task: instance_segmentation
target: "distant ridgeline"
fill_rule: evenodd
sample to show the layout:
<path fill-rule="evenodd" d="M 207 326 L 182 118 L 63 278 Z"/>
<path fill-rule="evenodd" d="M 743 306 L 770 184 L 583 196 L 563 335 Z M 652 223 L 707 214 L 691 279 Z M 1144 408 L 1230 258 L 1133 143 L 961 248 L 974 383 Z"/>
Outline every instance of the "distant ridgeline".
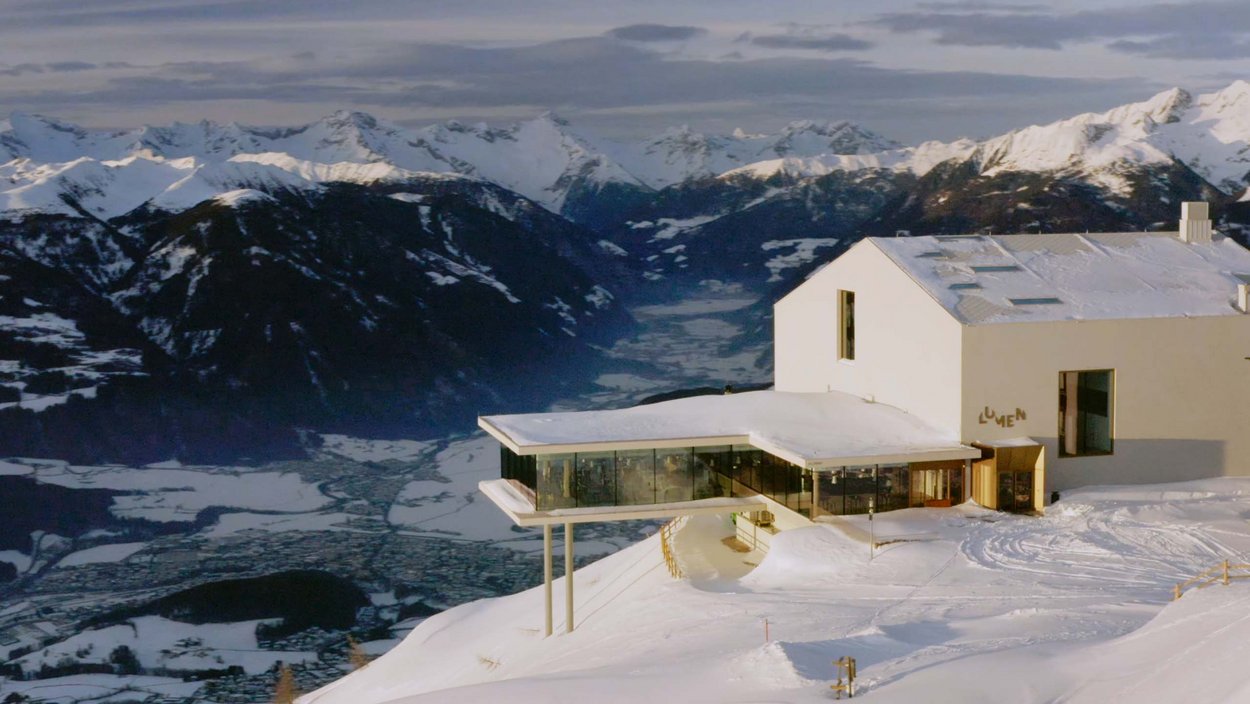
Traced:
<path fill-rule="evenodd" d="M 1250 143 L 1241 105 L 1250 85 L 1239 81 L 1220 92 L 1195 96 L 1176 88 L 1139 103 L 991 138 L 904 147 L 849 123 L 795 122 L 774 135 L 707 135 L 679 128 L 633 145 L 592 138 L 551 114 L 504 129 L 451 123 L 410 131 L 358 113 L 341 113 L 300 128 L 277 130 L 208 123 L 101 133 L 22 114 L 0 122 L 0 398 L 0 454 L 135 463 L 178 457 L 193 462 L 236 462 L 302 455 L 311 430 L 418 435 L 468 429 L 477 408 L 537 408 L 585 390 L 598 374 L 615 368 L 604 347 L 638 329 L 628 306 L 681 299 L 709 281 L 740 287 L 761 301 L 741 313 L 746 345 L 770 338 L 769 304 L 863 236 L 1173 229 L 1177 202 L 1209 200 L 1218 229 L 1244 242 L 1250 217 L 1243 151 Z"/>

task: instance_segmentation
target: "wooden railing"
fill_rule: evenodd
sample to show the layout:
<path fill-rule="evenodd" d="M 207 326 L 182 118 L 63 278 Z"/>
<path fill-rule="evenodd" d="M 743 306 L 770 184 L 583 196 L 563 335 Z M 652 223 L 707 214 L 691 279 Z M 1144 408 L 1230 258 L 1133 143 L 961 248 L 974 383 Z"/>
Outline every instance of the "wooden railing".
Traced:
<path fill-rule="evenodd" d="M 683 525 L 687 517 L 683 516 L 675 518 L 660 528 L 661 549 L 666 566 L 671 576 L 675 579 L 681 579 L 683 575 L 672 546 L 673 536 L 678 529 Z"/>
<path fill-rule="evenodd" d="M 1216 584 L 1229 585 L 1231 580 L 1240 579 L 1250 579 L 1250 564 L 1240 564 L 1232 563 L 1228 560 L 1224 560 L 1219 564 L 1200 573 L 1191 579 L 1178 583 L 1174 588 L 1174 600 L 1180 599 L 1186 589 L 1199 589 Z"/>

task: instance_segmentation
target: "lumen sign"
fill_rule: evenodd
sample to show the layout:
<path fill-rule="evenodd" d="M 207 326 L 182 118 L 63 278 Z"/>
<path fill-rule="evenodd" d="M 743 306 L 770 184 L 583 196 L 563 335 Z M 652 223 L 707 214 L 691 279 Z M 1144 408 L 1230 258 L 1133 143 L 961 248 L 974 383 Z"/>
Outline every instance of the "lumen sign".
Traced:
<path fill-rule="evenodd" d="M 1016 407 L 1013 413 L 1000 413 L 986 405 L 978 417 L 979 424 L 984 425 L 993 423 L 1005 428 L 1014 427 L 1016 420 L 1023 421 L 1027 419 L 1027 414 L 1023 409 Z"/>

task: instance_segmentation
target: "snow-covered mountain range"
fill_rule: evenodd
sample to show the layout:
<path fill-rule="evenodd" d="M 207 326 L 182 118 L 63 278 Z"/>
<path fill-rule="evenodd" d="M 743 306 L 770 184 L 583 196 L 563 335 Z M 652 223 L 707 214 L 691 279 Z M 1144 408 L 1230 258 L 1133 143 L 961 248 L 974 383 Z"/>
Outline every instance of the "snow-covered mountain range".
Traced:
<path fill-rule="evenodd" d="M 1176 162 L 1188 167 L 1228 195 L 1241 196 L 1246 191 L 1250 140 L 1250 84 L 1240 80 L 1220 91 L 1196 96 L 1176 87 L 1142 102 L 1015 131 L 983 141 L 930 142 L 906 148 L 852 123 L 796 121 L 775 134 L 706 135 L 681 126 L 637 143 L 614 142 L 588 135 L 551 113 L 504 128 L 450 122 L 409 130 L 358 112 L 340 112 L 299 128 L 265 128 L 207 122 L 119 131 L 89 130 L 40 116 L 14 114 L 0 124 L 0 211 L 81 213 L 108 220 L 145 206 L 174 212 L 235 190 L 311 189 L 328 182 L 367 184 L 403 182 L 419 174 L 438 173 L 480 179 L 503 187 L 561 213 L 572 195 L 613 185 L 648 191 L 714 177 L 819 177 L 835 171 L 852 172 L 881 169 L 923 176 L 942 163 L 968 163 L 983 177 L 1013 172 L 1075 175 L 1120 195 L 1130 188 L 1125 168 Z"/>
<path fill-rule="evenodd" d="M 92 216 L 109 219 L 145 205 L 166 210 L 181 210 L 223 193 L 246 188 L 261 190 L 313 188 L 328 181 L 366 184 L 402 182 L 427 173 L 458 175 L 493 182 L 559 212 L 574 186 L 620 184 L 650 190 L 695 178 L 711 176 L 764 159 L 832 153 L 867 154 L 898 146 L 848 123 L 795 122 L 776 135 L 709 137 L 681 127 L 638 145 L 623 145 L 583 137 L 565 121 L 550 113 L 503 129 L 450 122 L 409 131 L 358 112 L 342 112 L 297 128 L 275 129 L 206 122 L 114 132 L 88 130 L 41 116 L 14 114 L 0 126 L 0 176 L 9 183 L 0 193 L 0 210 L 72 213 L 75 209 L 63 201 L 66 196 Z"/>
<path fill-rule="evenodd" d="M 183 431 L 149 436 L 177 444 L 208 426 L 192 418 L 226 408 L 259 438 L 273 435 L 263 418 L 308 425 L 382 419 L 458 422 L 486 402 L 550 403 L 558 385 L 525 378 L 531 369 L 553 379 L 550 359 L 560 360 L 565 385 L 611 363 L 604 346 L 635 328 L 627 307 L 646 302 L 673 302 L 709 282 L 742 288 L 759 303 L 740 312 L 750 346 L 768 339 L 770 303 L 816 267 L 867 235 L 1160 229 L 1174 226 L 1180 200 L 1208 199 L 1223 231 L 1243 239 L 1250 230 L 1250 83 L 1242 82 L 1199 96 L 1175 88 L 1141 102 L 990 138 L 903 146 L 848 122 L 796 121 L 774 134 L 705 135 L 683 127 L 631 144 L 596 137 L 551 114 L 504 128 L 450 122 L 411 130 L 356 112 L 342 112 L 298 128 L 266 128 L 206 122 L 116 131 L 93 130 L 20 113 L 0 122 L 0 438 L 21 439 L 8 453 L 66 456 L 57 443 L 94 443 L 108 433 L 84 431 L 100 413 L 150 413 L 158 426 L 183 413 Z M 151 402 L 176 391 L 192 396 L 164 410 Z M 118 379 L 143 379 L 144 390 L 117 395 Z M 82 459 L 115 459 L 101 448 Z"/>

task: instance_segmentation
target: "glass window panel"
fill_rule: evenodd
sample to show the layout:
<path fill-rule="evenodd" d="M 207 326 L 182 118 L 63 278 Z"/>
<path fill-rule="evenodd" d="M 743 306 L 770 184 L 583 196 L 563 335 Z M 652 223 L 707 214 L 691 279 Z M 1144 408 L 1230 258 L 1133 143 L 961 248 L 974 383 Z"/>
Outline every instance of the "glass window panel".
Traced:
<path fill-rule="evenodd" d="M 733 477 L 740 486 L 735 486 L 734 496 L 752 492 L 761 493 L 761 479 L 760 474 L 764 453 L 748 445 L 733 446 Z M 746 492 L 742 492 L 743 488 L 751 490 Z"/>
<path fill-rule="evenodd" d="M 843 515 L 845 511 L 844 491 L 846 483 L 842 475 L 842 470 L 827 471 L 818 473 L 817 480 L 819 484 L 819 501 L 821 513 L 829 515 Z"/>
<path fill-rule="evenodd" d="M 1001 511 L 1005 511 L 1009 512 L 1015 510 L 1014 503 L 1015 494 L 1014 490 L 1013 473 L 1008 471 L 999 471 L 997 475 L 998 486 L 997 499 L 998 504 L 996 508 Z"/>
<path fill-rule="evenodd" d="M 938 506 L 957 504 L 963 500 L 962 484 L 963 472 L 962 467 L 932 468 L 923 462 L 920 466 L 914 465 L 909 468 L 911 489 L 910 505 L 914 507 Z"/>
<path fill-rule="evenodd" d="M 613 452 L 596 452 L 592 453 L 576 453 L 576 493 L 578 506 L 610 506 L 616 504 L 616 476 Z"/>
<path fill-rule="evenodd" d="M 1029 471 L 1014 473 L 1014 505 L 1012 510 L 1017 511 L 1029 511 L 1033 509 L 1034 472 Z"/>
<path fill-rule="evenodd" d="M 500 455 L 501 477 L 518 482 L 531 491 L 536 491 L 535 462 L 535 456 L 520 456 L 505 446 L 500 446 Z"/>
<path fill-rule="evenodd" d="M 1081 372 L 1078 379 L 1078 407 L 1081 436 L 1079 443 L 1086 454 L 1111 453 L 1111 371 Z"/>
<path fill-rule="evenodd" d="M 575 489 L 574 454 L 540 455 L 536 457 L 537 484 L 536 489 L 536 508 L 540 510 L 575 507 L 577 503 Z"/>
<path fill-rule="evenodd" d="M 923 507 L 926 501 L 934 500 L 937 496 L 934 487 L 934 478 L 935 472 L 931 470 L 919 470 L 913 469 L 910 475 L 911 488 L 909 505 L 913 507 Z"/>
<path fill-rule="evenodd" d="M 693 450 L 694 466 L 695 499 L 732 495 L 732 481 L 731 450 L 730 446 L 714 446 L 710 447 L 698 447 Z"/>
<path fill-rule="evenodd" d="M 855 360 L 855 293 L 851 291 L 839 291 L 840 323 L 839 358 L 847 360 Z"/>
<path fill-rule="evenodd" d="M 640 450 L 618 451 L 616 455 L 617 485 L 617 505 L 625 505 L 656 504 L 656 481 L 655 450 Z"/>
<path fill-rule="evenodd" d="M 1060 422 L 1059 427 L 1059 444 L 1061 456 L 1073 456 L 1111 454 L 1113 450 L 1112 428 L 1113 421 L 1114 374 L 1111 370 L 1060 372 L 1059 397 Z"/>
<path fill-rule="evenodd" d="M 878 470 L 878 496 L 876 504 L 876 511 L 887 511 L 908 508 L 910 486 L 908 465 L 881 465 Z"/>
<path fill-rule="evenodd" d="M 657 503 L 668 503 L 695 499 L 695 478 L 692 467 L 692 453 L 689 447 L 675 450 L 656 450 L 655 477 L 655 493 Z"/>
<path fill-rule="evenodd" d="M 849 467 L 843 470 L 845 505 L 844 514 L 850 514 L 867 513 L 869 506 L 869 500 L 876 498 L 876 468 L 872 466 L 865 466 L 861 467 Z"/>
<path fill-rule="evenodd" d="M 799 496 L 796 508 L 800 514 L 811 519 L 812 514 L 814 481 L 816 474 L 814 471 L 806 471 L 800 470 L 798 481 L 798 488 Z"/>

